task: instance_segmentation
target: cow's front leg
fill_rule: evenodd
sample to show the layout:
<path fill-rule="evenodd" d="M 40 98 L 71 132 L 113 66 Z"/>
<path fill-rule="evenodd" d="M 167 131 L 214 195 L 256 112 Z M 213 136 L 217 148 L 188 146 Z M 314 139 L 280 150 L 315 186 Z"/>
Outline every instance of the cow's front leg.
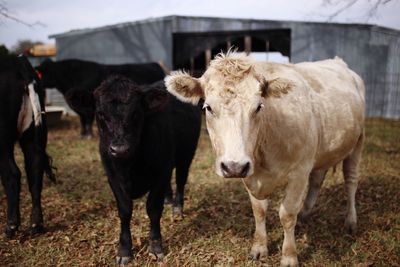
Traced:
<path fill-rule="evenodd" d="M 254 218 L 255 218 L 255 228 L 253 244 L 250 253 L 251 259 L 256 260 L 262 257 L 267 257 L 268 255 L 267 241 L 266 224 L 266 213 L 268 205 L 268 199 L 263 200 L 259 200 L 254 197 L 249 191 L 249 194 L 252 206 Z"/>
<path fill-rule="evenodd" d="M 298 262 L 296 246 L 295 241 L 295 228 L 297 220 L 297 216 L 301 209 L 303 205 L 304 199 L 307 193 L 308 179 L 309 173 L 303 173 L 301 176 L 298 172 L 294 177 L 290 177 L 286 190 L 286 193 L 283 201 L 280 206 L 279 213 L 280 220 L 284 230 L 284 239 L 283 243 L 282 250 L 281 266 L 289 267 L 298 266 Z"/>
<path fill-rule="evenodd" d="M 164 198 L 165 194 L 165 185 L 160 184 L 150 191 L 146 204 L 146 209 L 148 216 L 150 220 L 150 233 L 149 248 L 149 252 L 155 255 L 158 260 L 162 260 L 164 256 L 163 252 L 162 243 L 162 239 L 160 227 L 160 221 L 163 209 Z M 169 181 L 168 179 L 165 180 Z"/>
<path fill-rule="evenodd" d="M 117 255 L 116 260 L 118 265 L 126 265 L 130 260 L 132 256 L 132 243 L 130 227 L 130 222 L 132 215 L 132 210 L 133 206 L 131 197 L 127 191 L 128 186 L 116 180 L 109 179 L 109 182 L 117 202 L 118 211 L 120 220 L 120 225 L 121 229 L 119 241 L 119 246 Z"/>

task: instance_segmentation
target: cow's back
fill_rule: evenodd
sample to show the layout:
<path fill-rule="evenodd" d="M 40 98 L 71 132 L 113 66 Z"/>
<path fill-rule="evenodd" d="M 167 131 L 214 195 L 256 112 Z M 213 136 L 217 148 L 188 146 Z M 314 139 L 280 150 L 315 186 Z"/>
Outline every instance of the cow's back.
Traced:
<path fill-rule="evenodd" d="M 117 74 L 122 75 L 129 78 L 137 84 L 150 84 L 158 81 L 164 79 L 165 74 L 162 68 L 158 63 L 140 63 L 136 64 L 132 64 L 112 65 L 102 65 L 104 73 L 105 78 L 110 75 Z"/>
<path fill-rule="evenodd" d="M 94 62 L 87 61 L 76 59 L 69 59 L 49 63 L 43 62 L 37 69 L 41 72 L 43 72 L 43 76 L 42 81 L 44 87 L 47 88 L 56 87 L 61 93 L 65 94 L 73 88 L 87 90 L 92 91 L 99 85 L 102 80 L 102 75 L 100 65 Z"/>

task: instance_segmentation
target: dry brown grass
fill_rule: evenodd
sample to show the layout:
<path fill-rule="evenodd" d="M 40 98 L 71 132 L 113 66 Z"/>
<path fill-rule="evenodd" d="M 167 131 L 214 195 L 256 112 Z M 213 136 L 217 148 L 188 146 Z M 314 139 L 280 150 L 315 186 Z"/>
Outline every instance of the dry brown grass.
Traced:
<path fill-rule="evenodd" d="M 43 194 L 43 206 L 47 232 L 41 236 L 30 237 L 27 230 L 30 211 L 30 199 L 24 177 L 21 201 L 22 225 L 18 234 L 13 240 L 7 240 L 2 234 L 0 238 L 0 266 L 113 266 L 119 229 L 119 223 L 113 198 L 102 169 L 97 149 L 97 140 L 80 140 L 78 136 L 78 121 L 73 118 L 66 118 L 61 126 L 50 130 L 48 151 L 53 156 L 59 182 L 52 186 L 46 179 Z M 297 227 L 296 234 L 300 262 L 305 266 L 400 266 L 400 123 L 377 120 L 370 120 L 368 126 L 359 190 L 357 194 L 359 221 L 359 233 L 354 237 L 345 234 L 343 228 L 345 205 L 345 195 L 342 177 L 339 170 L 334 174 L 330 172 L 322 190 L 313 214 L 308 222 Z M 216 176 L 213 169 L 214 160 L 207 135 L 203 130 L 196 156 L 192 166 L 186 195 L 185 218 L 181 221 L 173 221 L 171 207 L 166 205 L 162 221 L 162 230 L 166 252 L 164 263 L 157 263 L 147 253 L 148 220 L 145 211 L 143 199 L 135 202 L 132 226 L 135 258 L 131 266 L 266 266 L 278 266 L 283 235 L 279 220 L 277 210 L 281 192 L 273 196 L 268 213 L 267 225 L 269 236 L 269 258 L 260 262 L 250 261 L 248 257 L 254 225 L 250 202 L 240 181 L 225 180 Z M 5 227 L 5 192 L 0 189 L 0 230 Z M 18 163 L 21 167 L 21 154 L 17 152 Z"/>

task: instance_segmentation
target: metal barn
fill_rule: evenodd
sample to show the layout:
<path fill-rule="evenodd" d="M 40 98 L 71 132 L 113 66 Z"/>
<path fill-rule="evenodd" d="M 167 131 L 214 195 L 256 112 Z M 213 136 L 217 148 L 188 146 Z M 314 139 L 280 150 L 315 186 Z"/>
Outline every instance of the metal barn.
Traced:
<path fill-rule="evenodd" d="M 306 22 L 204 17 L 178 16 L 166 16 L 96 28 L 76 30 L 49 36 L 56 39 L 57 60 L 76 58 L 110 64 L 150 62 L 151 61 L 161 62 L 170 69 L 184 68 L 197 75 L 201 73 L 215 54 L 233 45 L 243 52 L 278 52 L 289 58 L 291 62 L 313 61 L 340 56 L 348 63 L 350 67 L 363 77 L 367 87 L 367 116 L 372 117 L 380 117 L 394 119 L 400 119 L 400 31 L 373 25 Z"/>

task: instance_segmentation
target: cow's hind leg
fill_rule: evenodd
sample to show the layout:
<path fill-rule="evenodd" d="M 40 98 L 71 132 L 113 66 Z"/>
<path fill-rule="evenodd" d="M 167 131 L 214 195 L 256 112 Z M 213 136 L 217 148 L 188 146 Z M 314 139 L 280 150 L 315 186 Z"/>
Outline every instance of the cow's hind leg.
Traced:
<path fill-rule="evenodd" d="M 79 114 L 81 125 L 81 138 L 85 139 L 89 139 L 93 137 L 92 127 L 94 119 L 94 114 L 88 114 L 84 113 L 86 114 Z"/>
<path fill-rule="evenodd" d="M 249 194 L 252 206 L 254 218 L 255 218 L 255 229 L 253 243 L 250 253 L 250 257 L 254 260 L 258 260 L 260 258 L 268 256 L 267 239 L 266 226 L 266 213 L 268 205 L 268 199 L 263 200 L 259 200 L 254 197 L 249 191 Z"/>
<path fill-rule="evenodd" d="M 309 187 L 308 191 L 307 196 L 304 202 L 303 207 L 298 217 L 301 221 L 306 221 L 312 210 L 316 202 L 320 189 L 325 178 L 326 174 L 327 171 L 323 170 L 317 170 L 319 171 L 314 171 L 310 174 L 309 183 Z"/>
<path fill-rule="evenodd" d="M 358 169 L 361 157 L 362 150 L 364 138 L 364 134 L 362 134 L 359 139 L 355 147 L 352 152 L 343 162 L 343 172 L 347 194 L 347 214 L 345 222 L 345 228 L 350 234 L 355 234 L 357 230 L 357 216 L 355 204 L 355 195 L 357 190 L 358 184 Z"/>
<path fill-rule="evenodd" d="M 43 226 L 43 218 L 41 204 L 41 196 L 43 180 L 43 176 L 45 163 L 44 161 L 45 159 L 43 151 L 38 144 L 34 144 L 32 136 L 28 136 L 24 135 L 20 142 L 21 147 L 24 154 L 25 164 L 25 169 L 32 201 L 32 207 L 30 225 L 32 234 L 42 233 L 44 229 Z"/>
<path fill-rule="evenodd" d="M 181 217 L 183 216 L 184 196 L 184 192 L 185 186 L 187 182 L 189 171 L 190 165 L 190 161 L 189 163 L 185 162 L 184 164 L 178 164 L 176 168 L 176 184 L 177 188 L 176 190 L 176 194 L 173 205 L 173 212 L 175 217 Z"/>
<path fill-rule="evenodd" d="M 17 166 L 13 156 L 13 150 L 8 155 L 4 154 L 0 155 L 0 174 L 2 183 L 4 187 L 7 198 L 7 223 L 5 229 L 5 234 L 7 238 L 12 238 L 20 225 L 19 194 L 20 196 L 21 182 L 21 173 Z"/>
<path fill-rule="evenodd" d="M 165 193 L 166 183 L 169 182 L 169 178 L 165 178 L 154 187 L 149 193 L 146 204 L 146 209 L 148 216 L 150 220 L 150 233 L 149 248 L 149 252 L 155 255 L 158 260 L 162 260 L 164 256 L 162 244 L 162 239 L 160 226 L 160 222 L 164 204 L 164 199 Z"/>

